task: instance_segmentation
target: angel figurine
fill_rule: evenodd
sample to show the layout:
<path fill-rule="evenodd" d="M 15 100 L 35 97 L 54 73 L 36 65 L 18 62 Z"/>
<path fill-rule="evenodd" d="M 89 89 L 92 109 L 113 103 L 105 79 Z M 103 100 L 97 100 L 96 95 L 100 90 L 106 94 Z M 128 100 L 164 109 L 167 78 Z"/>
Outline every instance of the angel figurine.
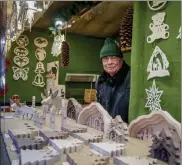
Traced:
<path fill-rule="evenodd" d="M 63 35 L 59 34 L 54 37 L 54 42 L 53 42 L 51 54 L 54 54 L 52 55 L 57 57 L 61 52 L 62 42 L 62 41 L 66 40 L 64 38 L 64 33 Z"/>

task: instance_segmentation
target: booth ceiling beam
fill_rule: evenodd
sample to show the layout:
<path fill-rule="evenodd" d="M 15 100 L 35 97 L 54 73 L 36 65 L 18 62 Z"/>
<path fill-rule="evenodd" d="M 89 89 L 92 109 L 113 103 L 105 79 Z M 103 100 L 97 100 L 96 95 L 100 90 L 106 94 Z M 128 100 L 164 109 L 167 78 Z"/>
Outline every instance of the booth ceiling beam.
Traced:
<path fill-rule="evenodd" d="M 67 32 L 95 37 L 100 37 L 102 38 L 111 37 L 119 33 L 119 31 L 122 19 L 125 13 L 129 6 L 133 5 L 134 4 L 130 1 L 122 1 L 112 2 L 104 1 L 98 4 L 103 6 L 102 12 L 98 13 L 92 10 L 84 11 L 81 16 L 79 15 L 81 18 L 80 20 L 73 22 L 75 23 L 70 26 L 72 27 L 67 28 Z M 73 3 L 74 2 L 66 1 L 68 2 L 62 1 L 54 1 L 53 3 L 45 13 L 43 17 L 37 21 L 34 26 L 36 28 L 40 28 L 47 29 L 51 23 L 52 22 L 53 14 L 55 10 L 60 10 L 67 7 Z M 88 15 L 91 14 L 91 19 L 89 19 L 85 18 L 85 15 Z"/>

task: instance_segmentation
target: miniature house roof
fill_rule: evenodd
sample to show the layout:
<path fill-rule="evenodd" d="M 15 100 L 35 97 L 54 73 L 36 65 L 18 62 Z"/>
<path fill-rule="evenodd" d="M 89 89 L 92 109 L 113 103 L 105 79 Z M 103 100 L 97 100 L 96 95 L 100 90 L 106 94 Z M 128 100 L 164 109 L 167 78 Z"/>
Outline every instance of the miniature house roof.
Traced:
<path fill-rule="evenodd" d="M 85 124 L 86 120 L 91 116 L 97 113 L 100 113 L 102 115 L 104 123 L 104 131 L 105 133 L 110 125 L 112 118 L 108 113 L 101 105 L 100 103 L 91 103 L 91 104 L 83 109 L 80 113 L 78 117 L 78 123 L 81 124 Z"/>
<path fill-rule="evenodd" d="M 73 105 L 76 106 L 76 110 L 79 111 L 83 110 L 82 109 L 81 103 L 80 105 L 78 102 L 75 98 L 69 98 L 68 102 L 71 101 L 72 101 Z"/>
<path fill-rule="evenodd" d="M 156 128 L 161 129 L 160 132 L 165 127 L 169 129 L 170 129 L 171 126 L 177 133 L 180 138 L 181 134 L 181 124 L 176 120 L 166 111 L 154 111 L 147 115 L 143 115 L 139 117 L 131 122 L 128 128 L 129 130 L 129 136 L 134 137 L 136 137 L 140 130 L 144 129 L 150 126 L 156 126 Z"/>

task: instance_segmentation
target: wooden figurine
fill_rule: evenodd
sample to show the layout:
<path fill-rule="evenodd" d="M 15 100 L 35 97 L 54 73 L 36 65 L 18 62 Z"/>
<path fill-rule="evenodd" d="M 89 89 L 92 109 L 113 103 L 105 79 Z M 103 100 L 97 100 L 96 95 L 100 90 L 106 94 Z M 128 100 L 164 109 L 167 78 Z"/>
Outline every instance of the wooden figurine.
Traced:
<path fill-rule="evenodd" d="M 48 105 L 52 107 L 54 105 L 56 109 L 56 114 L 60 114 L 61 108 L 62 98 L 59 96 L 57 96 L 59 91 L 57 90 L 53 93 L 51 92 L 49 96 L 50 97 L 48 97 L 41 101 L 43 102 L 40 102 L 44 105 Z"/>
<path fill-rule="evenodd" d="M 50 128 L 54 130 L 55 128 L 55 119 L 56 111 L 56 107 L 53 105 L 51 108 L 50 121 Z"/>

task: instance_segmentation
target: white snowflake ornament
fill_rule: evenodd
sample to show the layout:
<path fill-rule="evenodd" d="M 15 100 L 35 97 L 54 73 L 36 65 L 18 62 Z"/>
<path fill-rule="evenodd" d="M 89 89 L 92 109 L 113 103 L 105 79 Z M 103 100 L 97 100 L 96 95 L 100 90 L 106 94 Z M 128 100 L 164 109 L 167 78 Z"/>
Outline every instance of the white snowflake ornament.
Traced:
<path fill-rule="evenodd" d="M 148 80 L 154 77 L 161 77 L 170 76 L 170 74 L 168 70 L 169 64 L 169 63 L 166 56 L 158 46 L 156 46 L 154 51 L 150 59 L 149 63 L 147 67 L 147 72 L 149 72 L 149 74 L 147 80 Z"/>
<path fill-rule="evenodd" d="M 147 42 L 150 43 L 154 42 L 157 39 L 167 39 L 169 36 L 169 32 L 166 31 L 169 30 L 169 26 L 168 25 L 163 23 L 163 22 L 165 18 L 166 13 L 164 12 L 160 12 L 162 13 L 157 13 L 157 14 L 152 16 L 153 23 L 150 23 L 149 27 L 152 32 L 152 34 L 147 37 Z"/>
<path fill-rule="evenodd" d="M 181 39 L 181 27 L 180 25 L 179 32 L 179 36 L 178 34 L 177 39 Z"/>
<path fill-rule="evenodd" d="M 157 89 L 155 82 L 155 78 L 153 81 L 152 88 L 151 86 L 149 90 L 147 89 L 145 89 L 147 96 L 147 102 L 145 106 L 147 109 L 148 107 L 150 111 L 158 111 L 162 110 L 161 107 L 160 102 L 161 102 L 160 98 L 163 93 L 163 91 L 158 90 L 158 87 Z"/>

